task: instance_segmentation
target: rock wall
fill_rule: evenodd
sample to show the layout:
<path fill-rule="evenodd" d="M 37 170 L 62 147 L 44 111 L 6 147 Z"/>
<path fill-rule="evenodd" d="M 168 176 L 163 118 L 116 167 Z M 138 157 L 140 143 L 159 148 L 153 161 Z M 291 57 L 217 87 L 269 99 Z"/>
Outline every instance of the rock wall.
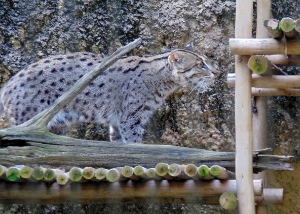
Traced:
<path fill-rule="evenodd" d="M 40 1 L 0 0 L 0 80 L 1 84 L 25 66 L 49 55 L 81 51 L 100 53 L 106 55 L 111 53 L 119 47 L 138 37 L 143 38 L 143 45 L 130 53 L 141 55 L 158 53 L 171 48 L 183 47 L 192 41 L 198 51 L 212 58 L 220 68 L 222 74 L 208 92 L 202 93 L 181 90 L 169 98 L 153 117 L 147 131 L 145 143 L 159 143 L 202 148 L 211 150 L 226 151 L 234 151 L 234 91 L 226 86 L 226 73 L 234 71 L 234 57 L 229 54 L 228 39 L 234 37 L 235 1 L 217 0 L 202 0 L 196 1 L 180 0 L 176 1 L 164 0 L 151 0 L 147 1 L 131 0 L 48 0 Z M 299 147 L 299 99 L 286 97 L 269 98 L 268 129 L 268 145 L 275 149 L 276 154 L 283 154 L 296 155 L 298 161 Z M 121 205 L 96 205 L 52 206 L 12 205 L 0 206 L 1 213 L 63 213 L 71 210 L 75 212 L 88 213 L 108 212 L 139 213 L 226 213 L 218 207 L 213 207 L 194 205 L 173 205 L 123 204 Z M 269 211 L 273 213 L 297 213 L 299 209 L 296 204 L 300 199 L 297 191 L 299 170 L 298 163 L 294 163 L 296 170 L 292 172 L 269 172 L 269 187 L 286 187 L 286 198 L 284 206 L 269 206 Z M 280 18 L 287 16 L 298 18 L 300 2 L 289 0 L 283 2 L 277 0 L 272 3 L 273 16 Z M 73 135 L 92 139 L 107 139 L 106 127 L 90 124 L 87 129 L 84 125 L 75 130 Z M 292 74 L 299 74 L 299 68 L 283 68 Z"/>

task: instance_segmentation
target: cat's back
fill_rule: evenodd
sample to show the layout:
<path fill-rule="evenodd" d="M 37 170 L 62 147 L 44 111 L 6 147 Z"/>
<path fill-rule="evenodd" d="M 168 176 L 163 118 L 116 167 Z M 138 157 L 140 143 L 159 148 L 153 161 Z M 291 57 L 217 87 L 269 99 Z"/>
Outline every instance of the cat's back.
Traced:
<path fill-rule="evenodd" d="M 102 57 L 100 55 L 91 53 L 81 53 L 75 53 L 64 55 L 57 55 L 42 59 L 26 67 L 10 79 L 1 90 L 1 101 L 8 117 L 12 118 L 12 124 L 18 124 L 24 122 L 39 112 L 46 108 L 65 92 L 67 90 L 80 78 L 86 73 L 91 70 L 102 61 Z"/>

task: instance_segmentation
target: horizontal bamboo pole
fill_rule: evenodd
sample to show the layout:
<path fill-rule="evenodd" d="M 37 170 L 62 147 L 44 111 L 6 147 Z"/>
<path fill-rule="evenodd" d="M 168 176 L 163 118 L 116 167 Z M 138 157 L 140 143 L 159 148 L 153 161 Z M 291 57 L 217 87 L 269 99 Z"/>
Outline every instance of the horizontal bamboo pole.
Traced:
<path fill-rule="evenodd" d="M 289 40 L 285 42 L 269 38 L 267 39 L 242 39 L 231 38 L 229 41 L 230 53 L 233 55 L 254 55 L 258 54 L 263 55 L 271 55 L 275 54 L 292 55 L 300 55 L 300 40 Z"/>
<path fill-rule="evenodd" d="M 263 191 L 263 195 L 261 196 L 256 196 L 256 202 L 260 204 L 274 204 L 281 205 L 283 204 L 284 196 L 284 189 L 282 188 L 264 188 Z"/>
<path fill-rule="evenodd" d="M 252 77 L 252 87 L 263 88 L 276 88 L 281 89 L 296 88 L 300 88 L 300 75 L 292 75 L 294 76 L 289 75 L 285 76 L 281 75 L 263 76 L 253 74 Z M 228 74 L 227 82 L 229 87 L 235 87 L 235 74 Z"/>
<path fill-rule="evenodd" d="M 273 64 L 280 65 L 285 65 L 296 66 L 300 66 L 300 56 L 298 55 L 267 55 L 266 56 Z"/>
<path fill-rule="evenodd" d="M 111 183 L 107 182 L 103 183 L 74 183 L 71 185 L 60 186 L 58 183 L 54 183 L 50 186 L 43 183 L 37 182 L 20 183 L 0 182 L 0 199 L 1 203 L 28 203 L 38 204 L 71 203 L 104 203 L 116 201 L 118 202 L 128 200 L 134 202 L 137 200 L 143 200 L 148 203 L 150 202 L 165 203 L 177 203 L 177 198 L 179 203 L 185 203 L 203 202 L 203 197 L 213 197 L 215 196 L 220 197 L 221 194 L 227 191 L 233 192 L 235 194 L 237 193 L 236 186 L 236 180 L 229 180 L 225 181 L 213 180 L 209 182 L 203 181 L 188 180 L 183 182 L 181 181 L 170 181 L 166 180 L 158 181 L 150 180 L 143 182 L 136 182 L 132 181 Z M 254 194 L 258 196 L 262 195 L 262 180 L 253 180 Z M 214 204 L 218 204 L 218 198 L 217 199 Z"/>
<path fill-rule="evenodd" d="M 266 88 L 252 88 L 252 96 L 300 96 L 300 89 L 284 89 Z"/>

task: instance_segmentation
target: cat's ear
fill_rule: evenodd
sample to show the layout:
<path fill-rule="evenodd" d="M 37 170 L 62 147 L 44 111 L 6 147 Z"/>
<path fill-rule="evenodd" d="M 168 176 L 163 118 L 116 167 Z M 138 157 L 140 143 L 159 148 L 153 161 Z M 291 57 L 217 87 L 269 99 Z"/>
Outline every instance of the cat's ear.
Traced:
<path fill-rule="evenodd" d="M 177 51 L 173 51 L 175 52 L 171 52 L 169 56 L 169 62 L 173 63 L 177 63 L 181 61 L 182 61 L 183 57 L 184 58 L 183 54 L 182 54 Z"/>

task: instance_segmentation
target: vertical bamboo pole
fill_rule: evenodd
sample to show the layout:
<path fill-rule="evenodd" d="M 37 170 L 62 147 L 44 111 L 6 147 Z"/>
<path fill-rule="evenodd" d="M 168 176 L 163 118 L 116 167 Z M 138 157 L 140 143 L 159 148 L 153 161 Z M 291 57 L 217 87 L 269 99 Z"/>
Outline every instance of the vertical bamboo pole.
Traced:
<path fill-rule="evenodd" d="M 251 96 L 251 73 L 247 66 L 248 56 L 236 56 L 235 59 L 236 83 L 235 92 L 235 118 L 236 140 L 236 175 L 237 185 L 238 207 L 240 214 L 255 214 L 254 196 L 252 176 L 253 176 L 252 171 L 252 119 Z M 236 0 L 236 17 L 235 38 L 251 38 L 252 36 L 253 0 Z"/>
<path fill-rule="evenodd" d="M 253 149 L 255 150 L 262 149 L 266 148 L 267 134 L 267 97 L 255 97 L 256 103 L 257 113 L 254 113 L 252 117 L 253 125 Z M 257 0 L 257 21 L 256 34 L 256 38 L 268 38 L 269 36 L 267 29 L 263 25 L 264 20 L 267 20 L 271 18 L 271 0 Z M 256 205 L 256 214 L 266 214 L 268 213 L 266 205 Z M 265 184 L 267 179 L 265 170 L 258 174 L 253 176 L 253 179 L 262 179 Z"/>

